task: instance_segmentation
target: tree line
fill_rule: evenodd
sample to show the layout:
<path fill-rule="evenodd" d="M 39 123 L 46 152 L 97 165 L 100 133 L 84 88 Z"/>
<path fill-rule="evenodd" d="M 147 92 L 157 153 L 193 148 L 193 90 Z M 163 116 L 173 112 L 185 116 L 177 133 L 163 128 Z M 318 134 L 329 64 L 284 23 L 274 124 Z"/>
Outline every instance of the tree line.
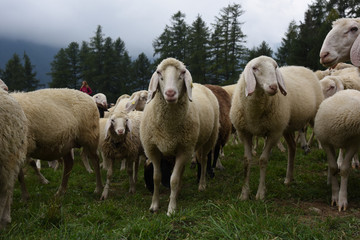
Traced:
<path fill-rule="evenodd" d="M 319 54 L 323 39 L 331 28 L 331 23 L 338 18 L 345 17 L 360 17 L 360 0 L 315 0 L 308 8 L 304 15 L 304 20 L 299 23 L 291 21 L 278 49 L 274 52 L 265 40 L 258 46 L 251 49 L 245 48 L 246 36 L 242 30 L 241 16 L 244 12 L 240 4 L 231 4 L 221 9 L 214 22 L 209 25 L 203 21 L 200 15 L 189 25 L 186 21 L 186 14 L 179 11 L 171 16 L 170 24 L 165 26 L 163 32 L 155 38 L 152 44 L 154 51 L 153 59 L 149 59 L 143 52 L 135 60 L 131 59 L 123 41 L 119 37 L 115 40 L 104 36 L 101 25 L 97 27 L 95 34 L 90 40 L 80 43 L 72 42 L 65 48 L 60 49 L 51 63 L 51 81 L 48 87 L 65 87 L 79 89 L 82 81 L 86 80 L 94 91 L 106 94 L 110 102 L 115 102 L 118 97 L 123 94 L 128 94 L 141 89 L 146 89 L 152 73 L 159 62 L 163 59 L 169 57 L 174 57 L 184 62 L 192 75 L 194 82 L 223 85 L 235 83 L 247 62 L 253 58 L 262 55 L 274 57 L 280 66 L 289 65 L 298 65 L 307 67 L 313 70 L 323 69 L 319 62 Z M 40 87 L 34 71 L 28 56 L 24 52 L 23 65 L 19 56 L 15 54 L 6 65 L 4 70 L 0 70 L 0 77 L 5 80 L 11 89 L 30 91 Z"/>

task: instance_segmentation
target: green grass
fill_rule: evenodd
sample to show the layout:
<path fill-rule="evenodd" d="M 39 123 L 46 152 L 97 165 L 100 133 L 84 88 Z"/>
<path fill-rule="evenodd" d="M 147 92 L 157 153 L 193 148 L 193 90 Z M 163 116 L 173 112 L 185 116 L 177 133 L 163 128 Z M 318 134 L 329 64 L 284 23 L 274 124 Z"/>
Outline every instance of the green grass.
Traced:
<path fill-rule="evenodd" d="M 47 185 L 40 184 L 32 169 L 26 168 L 26 180 L 31 199 L 25 204 L 21 199 L 21 194 L 18 182 L 15 188 L 12 209 L 12 224 L 0 233 L 0 239 L 162 239 L 357 239 L 360 234 L 360 191 L 358 185 L 360 174 L 358 170 L 353 170 L 350 176 L 348 190 L 349 209 L 345 212 L 338 212 L 336 207 L 330 207 L 331 191 L 327 182 L 327 172 L 326 155 L 315 147 L 310 154 L 304 155 L 302 150 L 298 148 L 295 164 L 295 182 L 288 186 L 283 184 L 286 171 L 287 153 L 281 153 L 277 148 L 273 149 L 267 172 L 266 184 L 267 188 L 266 201 L 255 201 L 259 174 L 256 156 L 251 169 L 251 191 L 250 200 L 241 202 L 238 198 L 243 184 L 243 149 L 241 145 L 233 146 L 229 144 L 225 149 L 225 156 L 222 160 L 225 170 L 216 172 L 215 179 L 208 179 L 206 192 L 198 192 L 195 171 L 187 167 L 184 176 L 183 187 L 178 198 L 177 213 L 171 217 L 166 216 L 170 190 L 161 187 L 160 211 L 154 214 L 149 212 L 152 194 L 144 187 L 143 169 L 140 170 L 136 193 L 131 196 L 128 192 L 128 179 L 125 171 L 119 172 L 120 162 L 115 166 L 114 177 L 108 200 L 99 202 L 100 196 L 93 193 L 95 186 L 95 176 L 86 172 L 80 160 L 77 152 L 74 168 L 71 174 L 67 192 L 63 197 L 56 199 L 54 195 L 60 183 L 62 170 L 55 171 L 47 167 L 47 162 L 43 162 L 42 172 L 51 182 Z M 102 171 L 103 180 L 107 174 Z M 262 150 L 259 146 L 258 153 Z"/>

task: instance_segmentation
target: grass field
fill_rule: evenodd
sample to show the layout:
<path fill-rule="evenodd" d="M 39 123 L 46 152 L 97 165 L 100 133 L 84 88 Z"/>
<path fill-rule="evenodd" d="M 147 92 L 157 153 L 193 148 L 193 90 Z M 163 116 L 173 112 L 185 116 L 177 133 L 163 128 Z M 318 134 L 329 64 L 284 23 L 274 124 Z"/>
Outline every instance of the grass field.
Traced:
<path fill-rule="evenodd" d="M 353 170 L 349 177 L 348 192 L 349 206 L 347 212 L 338 212 L 336 207 L 330 207 L 331 193 L 330 187 L 327 183 L 327 166 L 325 153 L 315 147 L 306 157 L 302 150 L 298 147 L 295 165 L 295 182 L 288 186 L 283 185 L 287 162 L 287 153 L 281 153 L 277 148 L 273 150 L 268 166 L 266 182 L 267 192 L 266 201 L 255 201 L 255 196 L 258 184 L 259 170 L 256 156 L 251 169 L 251 200 L 241 202 L 238 198 L 243 184 L 243 148 L 239 145 L 228 145 L 225 149 L 225 156 L 222 160 L 225 170 L 215 172 L 215 178 L 207 180 L 207 188 L 205 192 L 198 192 L 194 169 L 186 168 L 184 176 L 183 187 L 178 198 L 178 206 L 177 213 L 171 217 L 166 216 L 169 195 L 170 191 L 165 188 L 161 188 L 160 212 L 154 214 L 149 212 L 152 194 L 144 187 L 143 169 L 140 170 L 136 193 L 131 196 L 128 192 L 128 179 L 125 171 L 119 171 L 121 163 L 117 164 L 108 200 L 99 202 L 100 196 L 93 193 L 95 186 L 95 176 L 86 172 L 77 153 L 74 168 L 70 177 L 67 193 L 59 199 L 55 199 L 54 195 L 60 183 L 62 170 L 55 171 L 47 167 L 47 163 L 43 162 L 42 172 L 51 182 L 47 185 L 40 184 L 32 169 L 26 168 L 26 179 L 31 198 L 27 203 L 22 202 L 18 182 L 15 189 L 12 210 L 12 224 L 0 233 L 0 239 L 163 239 L 360 239 L 360 191 L 359 186 L 360 174 L 359 170 Z M 106 175 L 104 170 L 102 174 L 104 180 Z"/>

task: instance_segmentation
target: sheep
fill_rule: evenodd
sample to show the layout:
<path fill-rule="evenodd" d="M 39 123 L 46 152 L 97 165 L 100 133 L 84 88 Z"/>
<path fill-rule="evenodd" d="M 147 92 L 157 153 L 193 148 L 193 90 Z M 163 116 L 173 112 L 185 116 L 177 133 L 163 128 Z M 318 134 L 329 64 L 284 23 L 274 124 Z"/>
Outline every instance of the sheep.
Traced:
<path fill-rule="evenodd" d="M 127 170 L 130 185 L 129 190 L 130 193 L 135 193 L 136 188 L 135 187 L 137 180 L 138 167 L 140 158 L 145 158 L 144 150 L 141 144 L 139 132 L 140 123 L 142 112 L 138 111 L 133 111 L 129 113 L 125 111 L 121 112 L 114 112 L 107 121 L 105 127 L 105 138 L 101 147 L 104 163 L 104 168 L 107 169 L 107 178 L 100 201 L 107 199 L 113 172 L 113 166 L 115 159 L 126 159 Z M 133 174 L 133 163 L 135 166 L 134 177 Z"/>
<path fill-rule="evenodd" d="M 209 153 L 207 167 L 208 167 L 207 171 L 211 177 L 214 177 L 214 172 L 213 174 L 212 168 L 224 169 L 221 163 L 220 159 L 218 159 L 220 152 L 223 148 L 227 142 L 230 136 L 232 129 L 232 125 L 229 114 L 231 105 L 231 98 L 229 94 L 222 87 L 214 85 L 207 84 L 203 85 L 208 88 L 213 92 L 217 99 L 219 104 L 219 114 L 220 112 L 219 121 L 220 125 L 219 126 L 219 133 L 217 141 L 214 149 Z M 213 162 L 212 160 L 213 157 Z"/>
<path fill-rule="evenodd" d="M 161 179 L 161 171 L 160 162 L 162 157 L 175 157 L 175 165 L 170 179 L 171 191 L 167 214 L 169 216 L 175 213 L 176 205 L 176 199 L 178 195 L 185 164 L 190 161 L 195 150 L 202 169 L 199 184 L 199 191 L 205 190 L 206 186 L 206 173 L 207 155 L 215 145 L 218 136 L 219 120 L 219 108 L 217 100 L 214 94 L 207 87 L 197 84 L 193 84 L 191 75 L 183 63 L 173 58 L 166 58 L 159 64 L 150 81 L 148 91 L 148 101 L 143 113 L 143 117 L 140 126 L 140 136 L 147 158 L 153 163 L 154 169 L 154 189 L 150 211 L 155 212 L 159 210 L 159 186 Z"/>
<path fill-rule="evenodd" d="M 276 62 L 271 57 L 261 56 L 250 61 L 246 66 L 244 71 L 240 76 L 233 96 L 230 114 L 230 118 L 244 144 L 244 167 L 246 175 L 245 180 L 240 197 L 240 199 L 245 200 L 249 198 L 250 188 L 249 182 L 250 172 L 250 163 L 252 159 L 252 140 L 253 136 L 266 136 L 265 146 L 259 159 L 260 169 L 260 180 L 256 196 L 256 199 L 264 199 L 266 190 L 265 181 L 266 167 L 271 149 L 279 140 L 282 135 L 283 135 L 288 145 L 288 166 L 285 180 L 285 184 L 290 183 L 293 179 L 293 169 L 296 146 L 294 138 L 294 132 L 302 128 L 314 118 L 318 107 L 322 99 L 320 84 L 315 74 L 310 70 L 303 67 L 291 66 L 283 67 L 279 69 Z"/>
<path fill-rule="evenodd" d="M 222 86 L 223 89 L 229 94 L 230 98 L 232 98 L 234 91 L 236 87 L 236 84 L 232 84 L 230 85 Z"/>
<path fill-rule="evenodd" d="M 345 62 L 351 60 L 352 64 L 359 68 L 360 64 L 360 18 L 342 18 L 338 19 L 332 23 L 332 29 L 328 33 L 326 37 L 323 42 L 320 52 L 320 63 L 326 66 L 330 67 L 335 65 L 340 62 Z"/>
<path fill-rule="evenodd" d="M 144 110 L 146 103 L 148 95 L 148 92 L 145 90 L 139 90 L 141 91 L 134 92 L 126 104 L 125 109 L 129 112 L 133 110 L 142 111 Z"/>
<path fill-rule="evenodd" d="M 108 107 L 107 99 L 105 94 L 101 93 L 99 93 L 92 96 L 96 104 L 100 114 L 100 118 L 103 118 L 104 116 L 105 111 L 107 111 Z"/>
<path fill-rule="evenodd" d="M 82 147 L 82 158 L 91 157 L 96 176 L 96 186 L 95 193 L 100 193 L 102 187 L 98 157 L 96 153 L 99 139 L 99 113 L 95 103 L 90 96 L 77 90 L 69 89 L 43 89 L 30 92 L 15 92 L 11 94 L 21 105 L 29 122 L 29 128 L 27 154 L 28 158 L 35 158 L 48 161 L 63 158 L 64 168 L 62 182 L 55 195 L 61 195 L 65 193 L 69 176 L 73 165 L 73 158 L 71 152 L 72 148 L 77 148 Z M 22 183 L 23 189 L 26 189 L 23 182 Z M 20 179 L 24 178 L 20 175 Z"/>
<path fill-rule="evenodd" d="M 314 131 L 327 155 L 328 162 L 330 170 L 330 174 L 332 189 L 332 200 L 331 205 L 337 204 L 339 211 L 346 210 L 348 205 L 347 196 L 347 184 L 349 172 L 350 160 L 359 149 L 360 135 L 360 92 L 356 90 L 348 89 L 339 92 L 323 101 L 320 106 L 317 114 L 315 118 L 315 122 Z M 340 166 L 340 173 L 341 179 L 340 190 L 336 175 L 339 169 L 336 161 L 335 150 L 338 148 L 343 148 L 346 152 L 343 162 Z"/>
<path fill-rule="evenodd" d="M 357 68 L 354 65 L 340 62 L 335 65 L 325 70 L 318 70 L 314 72 L 315 74 L 318 78 L 320 80 L 327 76 L 332 75 L 337 75 L 339 74 L 338 71 L 341 70 L 349 68 Z"/>
<path fill-rule="evenodd" d="M 7 224 L 11 222 L 11 206 L 15 181 L 26 159 L 28 126 L 27 119 L 22 109 L 17 101 L 7 93 L 7 88 L 5 83 L 0 78 L 0 133 L 1 137 L 0 140 L 0 230 L 6 227 Z"/>
<path fill-rule="evenodd" d="M 115 105 L 108 109 L 108 113 L 107 111 L 104 115 L 104 118 L 108 118 L 116 108 L 121 109 L 118 111 L 123 111 L 121 110 L 125 109 L 127 103 L 130 98 L 130 95 L 126 94 L 122 94 L 117 100 L 115 104 Z"/>

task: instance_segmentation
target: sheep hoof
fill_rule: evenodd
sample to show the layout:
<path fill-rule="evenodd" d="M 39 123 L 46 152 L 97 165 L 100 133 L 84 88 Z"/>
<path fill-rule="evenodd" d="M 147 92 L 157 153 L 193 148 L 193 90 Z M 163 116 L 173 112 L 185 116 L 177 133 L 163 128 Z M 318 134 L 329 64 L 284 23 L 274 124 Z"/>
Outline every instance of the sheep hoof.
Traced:
<path fill-rule="evenodd" d="M 170 208 L 167 213 L 167 216 L 170 217 L 175 215 L 175 210 L 173 209 L 170 210 Z"/>
<path fill-rule="evenodd" d="M 154 205 L 152 204 L 149 210 L 151 211 L 149 212 L 155 213 L 160 209 L 156 206 L 152 206 Z"/>
<path fill-rule="evenodd" d="M 41 183 L 44 184 L 49 184 L 50 183 L 46 178 L 42 178 L 44 179 L 41 179 Z"/>
<path fill-rule="evenodd" d="M 285 185 L 289 185 L 290 183 L 294 181 L 294 180 L 289 178 L 285 178 L 284 183 Z"/>
<path fill-rule="evenodd" d="M 239 199 L 245 201 L 243 200 L 248 200 L 249 198 L 249 192 L 250 191 L 246 190 L 243 189 L 239 198 Z"/>
<path fill-rule="evenodd" d="M 204 184 L 200 185 L 199 184 L 198 191 L 205 191 L 206 189 L 206 185 Z"/>

